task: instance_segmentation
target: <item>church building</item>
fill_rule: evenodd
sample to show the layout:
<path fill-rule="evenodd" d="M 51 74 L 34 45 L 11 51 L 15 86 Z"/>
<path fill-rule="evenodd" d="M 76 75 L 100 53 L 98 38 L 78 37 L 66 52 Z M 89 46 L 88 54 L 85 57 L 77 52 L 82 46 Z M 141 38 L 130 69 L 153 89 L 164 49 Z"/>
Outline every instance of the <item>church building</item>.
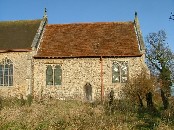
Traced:
<path fill-rule="evenodd" d="M 62 100 L 74 99 L 87 101 L 100 100 L 107 98 L 109 92 L 113 89 L 116 98 L 119 98 L 119 95 L 123 86 L 133 77 L 140 73 L 143 68 L 147 69 L 145 62 L 145 48 L 137 15 L 135 12 L 135 18 L 133 21 L 121 22 L 104 22 L 82 23 L 60 24 L 49 24 L 46 13 L 41 20 L 34 20 L 4 21 L 0 22 L 0 96 L 12 97 L 14 96 L 18 97 L 22 94 L 24 97 L 31 93 L 36 98 L 44 98 L 51 97 Z"/>

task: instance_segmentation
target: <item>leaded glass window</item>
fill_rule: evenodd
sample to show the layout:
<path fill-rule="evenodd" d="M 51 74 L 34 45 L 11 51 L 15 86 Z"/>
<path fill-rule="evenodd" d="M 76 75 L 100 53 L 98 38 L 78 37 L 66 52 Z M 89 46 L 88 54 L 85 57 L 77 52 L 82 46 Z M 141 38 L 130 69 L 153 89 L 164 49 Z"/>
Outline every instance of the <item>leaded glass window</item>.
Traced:
<path fill-rule="evenodd" d="M 0 62 L 0 86 L 13 86 L 13 65 L 12 61 L 6 58 L 1 61 L 3 62 Z"/>
<path fill-rule="evenodd" d="M 128 78 L 128 63 L 126 62 L 120 61 L 116 61 L 118 62 L 114 62 L 112 66 L 112 83 L 123 83 L 127 82 Z"/>
<path fill-rule="evenodd" d="M 46 85 L 61 85 L 62 81 L 62 70 L 60 65 L 47 65 L 46 74 Z"/>
<path fill-rule="evenodd" d="M 54 81 L 55 85 L 61 85 L 62 76 L 61 78 L 62 75 L 61 65 L 60 67 L 60 65 L 56 65 L 54 71 Z"/>
<path fill-rule="evenodd" d="M 126 62 L 122 62 L 121 67 L 120 65 L 121 70 L 120 68 L 121 75 L 120 77 L 121 79 L 122 84 L 123 83 L 127 82 L 128 78 L 128 66 Z"/>
<path fill-rule="evenodd" d="M 117 83 L 120 82 L 120 69 L 119 64 L 115 63 L 114 63 L 112 67 L 112 81 L 113 83 Z"/>
<path fill-rule="evenodd" d="M 49 65 L 47 66 L 46 75 L 46 84 L 49 85 L 53 85 L 53 70 L 51 65 Z"/>

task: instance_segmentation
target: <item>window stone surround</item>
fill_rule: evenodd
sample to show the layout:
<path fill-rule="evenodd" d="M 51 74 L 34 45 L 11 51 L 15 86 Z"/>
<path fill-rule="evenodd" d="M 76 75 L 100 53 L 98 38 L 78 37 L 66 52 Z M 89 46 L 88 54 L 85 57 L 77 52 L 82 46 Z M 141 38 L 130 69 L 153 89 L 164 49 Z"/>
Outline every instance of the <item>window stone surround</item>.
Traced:
<path fill-rule="evenodd" d="M 10 59 L 13 63 L 13 85 L 11 86 L 0 86 L 0 96 L 11 97 L 20 97 L 21 93 L 24 97 L 29 93 L 29 82 L 30 78 L 31 60 L 30 61 L 28 57 L 30 57 L 31 53 L 32 52 L 9 52 L 7 53 L 0 53 L 0 61 L 1 61 L 5 58 Z"/>

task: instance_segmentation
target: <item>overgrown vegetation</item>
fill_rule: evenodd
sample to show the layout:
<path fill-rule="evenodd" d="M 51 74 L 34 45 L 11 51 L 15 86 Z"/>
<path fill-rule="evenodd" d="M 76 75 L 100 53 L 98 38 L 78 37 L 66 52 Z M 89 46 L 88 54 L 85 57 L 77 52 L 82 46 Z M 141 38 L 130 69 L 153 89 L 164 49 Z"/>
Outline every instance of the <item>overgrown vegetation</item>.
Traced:
<path fill-rule="evenodd" d="M 154 103 L 156 107 L 160 114 L 158 115 L 154 115 L 144 107 L 142 111 L 140 112 L 136 103 L 129 100 L 114 100 L 112 106 L 112 112 L 111 107 L 107 101 L 103 104 L 96 101 L 92 103 L 86 103 L 79 101 L 63 101 L 52 99 L 42 100 L 42 102 L 36 101 L 34 100 L 31 106 L 26 103 L 22 107 L 20 104 L 20 99 L 12 98 L 10 99 L 2 99 L 2 107 L 0 117 L 0 130 L 10 130 L 8 129 L 14 130 L 18 129 L 23 130 L 90 130 L 96 130 L 100 129 L 105 130 L 119 130 L 138 129 L 136 130 L 143 129 L 156 129 L 160 130 L 165 129 L 165 130 L 170 129 L 174 129 L 174 111 L 172 106 L 166 110 L 163 110 L 159 104 Z M 174 102 L 171 98 L 170 100 Z"/>
<path fill-rule="evenodd" d="M 124 94 L 122 98 L 125 98 L 131 100 L 133 102 L 137 103 L 139 107 L 144 107 L 144 102 L 147 101 L 148 106 L 152 106 L 153 105 L 152 96 L 153 95 L 154 95 L 157 84 L 156 79 L 154 77 L 150 77 L 150 75 L 144 70 L 142 70 L 142 72 L 134 77 L 135 78 L 130 79 L 130 80 L 125 86 L 124 88 L 123 86 L 122 92 L 123 90 Z"/>
<path fill-rule="evenodd" d="M 137 75 L 128 82 L 126 86 L 122 88 L 123 96 L 118 100 L 114 99 L 114 92 L 112 89 L 109 95 L 109 99 L 104 102 L 96 101 L 91 103 L 81 102 L 83 101 L 67 100 L 63 101 L 51 98 L 39 100 L 33 99 L 32 95 L 28 95 L 25 100 L 21 94 L 20 99 L 14 98 L 0 98 L 0 130 L 40 130 L 127 130 L 131 129 L 136 130 L 170 130 L 174 129 L 174 98 L 171 97 L 167 99 L 168 101 L 168 106 L 169 107 L 165 108 L 163 99 L 161 95 L 161 91 L 159 91 L 158 86 L 159 84 L 157 78 L 155 78 L 146 73 L 146 71 L 142 71 L 139 75 Z"/>

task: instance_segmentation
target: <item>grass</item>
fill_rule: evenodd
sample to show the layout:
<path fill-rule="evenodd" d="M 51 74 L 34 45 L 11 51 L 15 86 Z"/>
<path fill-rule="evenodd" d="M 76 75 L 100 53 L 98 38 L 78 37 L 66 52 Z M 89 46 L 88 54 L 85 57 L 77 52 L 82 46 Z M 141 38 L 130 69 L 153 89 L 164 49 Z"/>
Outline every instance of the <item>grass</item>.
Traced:
<path fill-rule="evenodd" d="M 2 103 L 2 107 L 0 115 L 0 130 L 135 130 L 149 130 L 153 129 L 160 130 L 170 130 L 174 129 L 173 123 L 173 119 L 172 115 L 167 116 L 172 113 L 170 110 L 166 111 L 161 111 L 162 114 L 154 115 L 144 108 L 139 112 L 134 104 L 124 101 L 115 101 L 113 107 L 109 107 L 107 101 L 104 105 L 99 102 L 89 103 L 83 103 L 85 102 L 71 100 L 67 101 L 62 101 L 54 99 L 50 99 L 39 102 L 33 101 L 33 103 L 28 105 L 26 104 L 21 106 L 20 99 L 3 99 Z"/>

